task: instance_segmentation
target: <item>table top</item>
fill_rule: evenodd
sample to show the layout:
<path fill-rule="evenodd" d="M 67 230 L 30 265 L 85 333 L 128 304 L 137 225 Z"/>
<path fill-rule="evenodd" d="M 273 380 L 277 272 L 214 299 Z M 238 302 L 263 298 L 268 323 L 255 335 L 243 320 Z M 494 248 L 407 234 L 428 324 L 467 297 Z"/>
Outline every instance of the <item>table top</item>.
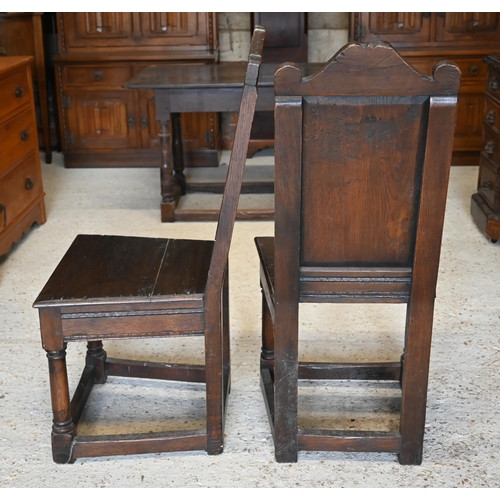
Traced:
<path fill-rule="evenodd" d="M 149 66 L 128 81 L 125 87 L 140 89 L 144 88 L 153 89 L 174 89 L 227 88 L 241 88 L 244 82 L 247 64 L 220 63 L 222 64 L 196 65 L 185 65 Z M 274 83 L 274 73 L 280 64 L 269 64 L 261 64 L 258 86 L 263 87 L 272 87 Z M 298 63 L 304 76 L 312 75 L 325 64 L 319 63 Z"/>

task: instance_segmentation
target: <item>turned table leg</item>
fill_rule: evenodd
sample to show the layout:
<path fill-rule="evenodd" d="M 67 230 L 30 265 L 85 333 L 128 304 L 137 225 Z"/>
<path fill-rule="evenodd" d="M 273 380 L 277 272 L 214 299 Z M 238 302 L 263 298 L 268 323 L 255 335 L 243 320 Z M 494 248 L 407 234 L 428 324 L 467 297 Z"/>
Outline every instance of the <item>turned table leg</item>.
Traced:
<path fill-rule="evenodd" d="M 52 439 L 52 444 L 53 458 L 56 463 L 67 463 L 71 461 L 71 454 L 72 442 L 74 434 L 74 424 L 72 418 L 66 364 L 66 352 L 65 345 L 63 350 L 55 351 L 47 351 L 47 355 L 49 367 L 50 386 L 53 416 Z"/>

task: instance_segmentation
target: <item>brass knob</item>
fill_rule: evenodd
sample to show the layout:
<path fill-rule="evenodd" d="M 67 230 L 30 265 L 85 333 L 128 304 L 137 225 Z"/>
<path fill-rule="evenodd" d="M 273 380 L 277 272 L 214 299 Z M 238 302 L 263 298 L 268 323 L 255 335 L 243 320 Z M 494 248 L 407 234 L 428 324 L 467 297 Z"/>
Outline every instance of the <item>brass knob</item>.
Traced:
<path fill-rule="evenodd" d="M 128 125 L 132 127 L 135 126 L 135 119 L 133 117 L 129 117 L 127 121 Z"/>
<path fill-rule="evenodd" d="M 498 79 L 495 77 L 494 77 L 490 80 L 489 84 L 489 88 L 492 90 L 497 91 L 498 89 Z"/>
<path fill-rule="evenodd" d="M 489 180 L 485 180 L 487 181 L 483 181 L 480 187 L 484 190 L 486 191 L 490 190 L 491 185 L 491 181 Z"/>
<path fill-rule="evenodd" d="M 94 80 L 99 82 L 102 81 L 103 77 L 104 76 L 102 71 L 98 71 L 94 73 Z"/>
<path fill-rule="evenodd" d="M 494 110 L 492 110 L 487 114 L 486 118 L 486 122 L 491 125 L 493 125 L 495 122 L 496 118 L 496 114 Z"/>
<path fill-rule="evenodd" d="M 143 127 L 147 127 L 148 125 L 148 119 L 145 117 L 143 117 L 141 121 L 141 126 Z"/>
<path fill-rule="evenodd" d="M 26 130 L 22 130 L 20 136 L 21 140 L 23 141 L 27 141 L 29 139 L 30 135 L 28 131 Z"/>
<path fill-rule="evenodd" d="M 32 179 L 28 177 L 25 182 L 25 188 L 26 190 L 30 190 L 34 187 L 34 183 L 33 179 Z"/>
<path fill-rule="evenodd" d="M 24 95 L 24 91 L 23 87 L 18 86 L 15 90 L 15 96 L 16 98 L 20 98 Z"/>
<path fill-rule="evenodd" d="M 495 145 L 494 141 L 490 141 L 485 145 L 484 150 L 487 154 L 491 155 L 493 154 L 495 149 Z"/>
<path fill-rule="evenodd" d="M 470 67 L 470 73 L 475 76 L 479 74 L 479 67 L 475 65 L 474 65 Z"/>

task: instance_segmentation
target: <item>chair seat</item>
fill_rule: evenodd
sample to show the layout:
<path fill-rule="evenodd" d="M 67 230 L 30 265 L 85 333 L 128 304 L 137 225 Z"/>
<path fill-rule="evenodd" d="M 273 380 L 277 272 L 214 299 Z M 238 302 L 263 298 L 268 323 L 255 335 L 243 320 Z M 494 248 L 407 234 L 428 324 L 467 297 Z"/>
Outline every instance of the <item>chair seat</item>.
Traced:
<path fill-rule="evenodd" d="M 80 305 L 119 301 L 143 302 L 158 301 L 174 297 L 181 302 L 181 298 L 196 299 L 203 299 L 214 241 L 92 235 L 78 235 L 66 253 L 34 303 L 34 307 Z"/>

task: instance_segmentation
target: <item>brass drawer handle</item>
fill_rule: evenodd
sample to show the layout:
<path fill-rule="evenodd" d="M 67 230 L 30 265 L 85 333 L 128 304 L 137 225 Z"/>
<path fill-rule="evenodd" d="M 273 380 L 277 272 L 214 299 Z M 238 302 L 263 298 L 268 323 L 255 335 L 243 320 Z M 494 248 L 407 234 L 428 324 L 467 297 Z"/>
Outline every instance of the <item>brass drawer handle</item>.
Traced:
<path fill-rule="evenodd" d="M 15 89 L 15 96 L 16 98 L 20 98 L 23 97 L 24 93 L 24 91 L 23 87 L 19 86 Z"/>
<path fill-rule="evenodd" d="M 34 187 L 34 183 L 33 179 L 32 179 L 28 177 L 25 182 L 25 188 L 26 190 L 30 190 Z"/>
<path fill-rule="evenodd" d="M 6 227 L 7 219 L 7 214 L 5 205 L 1 204 L 0 205 L 0 213 L 2 213 L 4 214 L 4 218 L 3 227 L 4 229 Z"/>
<path fill-rule="evenodd" d="M 98 82 L 102 81 L 104 75 L 102 71 L 98 71 L 94 73 L 94 80 Z"/>
<path fill-rule="evenodd" d="M 494 77 L 490 80 L 489 84 L 489 88 L 494 91 L 497 91 L 498 89 L 498 79 L 495 77 Z"/>
<path fill-rule="evenodd" d="M 476 65 L 474 65 L 470 67 L 470 73 L 474 76 L 478 75 L 479 73 L 479 67 Z"/>
<path fill-rule="evenodd" d="M 486 118 L 486 122 L 491 125 L 492 125 L 495 123 L 496 119 L 496 114 L 494 110 L 492 110 L 487 114 Z"/>
<path fill-rule="evenodd" d="M 23 141 L 27 141 L 29 139 L 30 135 L 28 131 L 26 130 L 22 130 L 20 136 L 21 140 Z"/>
<path fill-rule="evenodd" d="M 485 145 L 484 150 L 488 155 L 492 155 L 493 154 L 495 149 L 495 145 L 494 141 L 490 141 Z"/>

